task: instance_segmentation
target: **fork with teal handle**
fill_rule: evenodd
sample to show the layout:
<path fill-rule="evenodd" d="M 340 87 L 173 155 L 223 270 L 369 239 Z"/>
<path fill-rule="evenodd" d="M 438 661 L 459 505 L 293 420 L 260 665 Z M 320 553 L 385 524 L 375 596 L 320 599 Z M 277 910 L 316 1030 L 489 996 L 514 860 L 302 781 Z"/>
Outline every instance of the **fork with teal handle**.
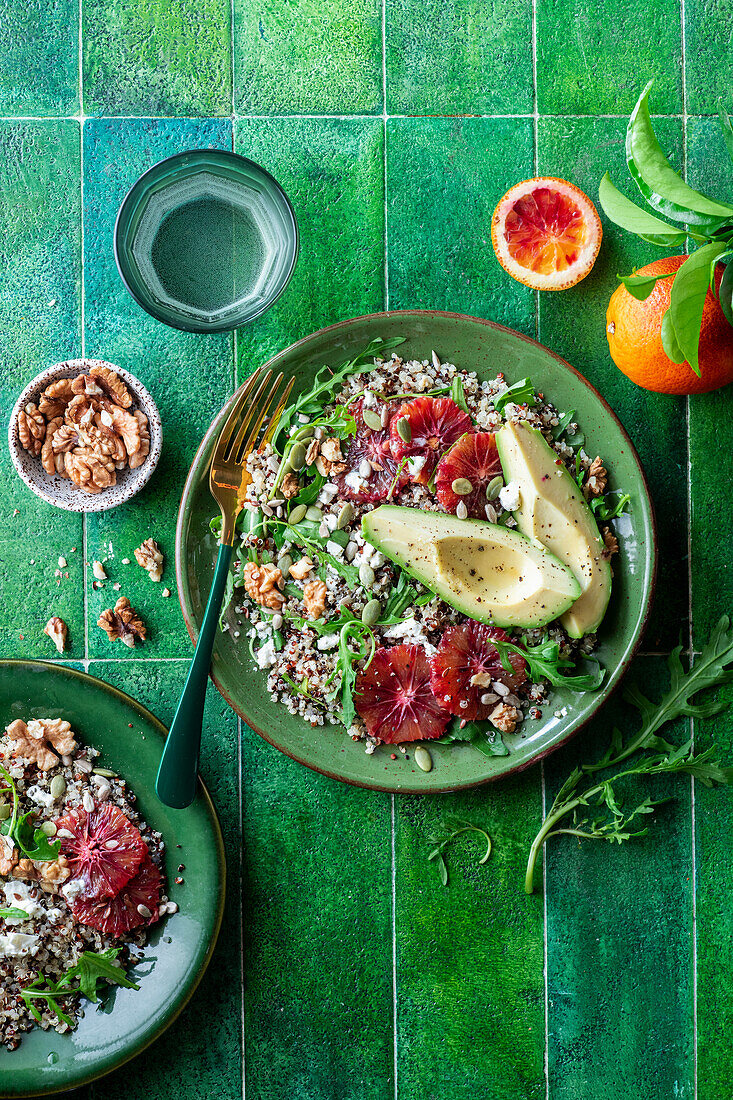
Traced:
<path fill-rule="evenodd" d="M 164 748 L 156 781 L 156 792 L 163 803 L 174 808 L 184 808 L 191 804 L 196 793 L 201 734 L 206 692 L 214 642 L 233 551 L 236 520 L 242 506 L 243 473 L 248 455 L 272 439 L 293 385 L 292 378 L 277 398 L 285 377 L 281 373 L 273 380 L 271 371 L 256 371 L 240 388 L 232 400 L 232 407 L 218 438 L 211 463 L 209 479 L 211 493 L 219 505 L 222 517 L 219 550 L 213 579 L 192 662 Z"/>

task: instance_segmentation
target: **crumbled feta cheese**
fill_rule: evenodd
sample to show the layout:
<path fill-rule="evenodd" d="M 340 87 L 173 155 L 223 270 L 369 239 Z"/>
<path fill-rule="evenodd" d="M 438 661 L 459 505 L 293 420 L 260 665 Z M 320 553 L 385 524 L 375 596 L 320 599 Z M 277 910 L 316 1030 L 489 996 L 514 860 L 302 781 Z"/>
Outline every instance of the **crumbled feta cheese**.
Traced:
<path fill-rule="evenodd" d="M 334 557 L 339 558 L 343 556 L 344 550 L 342 546 L 332 540 L 328 540 L 326 543 L 326 551 Z"/>
<path fill-rule="evenodd" d="M 322 651 L 326 651 L 335 648 L 339 643 L 340 633 L 334 633 L 321 636 L 317 642 L 317 648 Z"/>
<path fill-rule="evenodd" d="M 39 947 L 39 941 L 37 936 L 31 934 L 17 933 L 11 933 L 7 935 L 0 935 L 0 958 L 3 957 L 11 958 L 16 957 L 22 957 L 35 954 Z"/>
<path fill-rule="evenodd" d="M 386 561 L 386 557 L 379 550 L 373 550 L 369 563 L 373 569 L 377 569 L 384 565 Z"/>
<path fill-rule="evenodd" d="M 519 485 L 515 482 L 511 481 L 500 490 L 499 496 L 499 500 L 503 508 L 508 511 L 512 512 L 519 508 L 521 497 Z"/>
<path fill-rule="evenodd" d="M 325 515 L 324 522 L 326 527 L 331 533 L 337 526 L 337 517 L 331 514 Z"/>
<path fill-rule="evenodd" d="M 50 792 L 42 790 L 36 784 L 27 789 L 27 796 L 39 805 L 49 809 L 53 807 L 55 800 Z"/>
<path fill-rule="evenodd" d="M 351 489 L 356 492 L 359 492 L 364 486 L 362 479 L 359 475 L 358 471 L 352 470 L 345 475 L 344 480 L 345 484 Z"/>
<path fill-rule="evenodd" d="M 69 880 L 63 885 L 61 887 L 61 892 L 68 901 L 72 901 L 84 891 L 85 885 L 82 878 L 74 878 Z"/>
<path fill-rule="evenodd" d="M 272 667 L 276 658 L 276 651 L 272 641 L 268 640 L 255 654 L 255 658 L 259 668 L 263 669 Z"/>
<path fill-rule="evenodd" d="M 413 455 L 407 457 L 407 465 L 409 474 L 413 477 L 419 474 L 425 464 L 426 458 L 420 455 Z"/>
<path fill-rule="evenodd" d="M 23 910 L 28 916 L 28 920 L 39 916 L 43 913 L 43 909 L 31 896 L 31 887 L 26 883 L 15 880 L 4 884 L 3 888 L 6 906 Z M 9 926 L 22 923 L 22 918 L 5 918 L 5 923 Z"/>

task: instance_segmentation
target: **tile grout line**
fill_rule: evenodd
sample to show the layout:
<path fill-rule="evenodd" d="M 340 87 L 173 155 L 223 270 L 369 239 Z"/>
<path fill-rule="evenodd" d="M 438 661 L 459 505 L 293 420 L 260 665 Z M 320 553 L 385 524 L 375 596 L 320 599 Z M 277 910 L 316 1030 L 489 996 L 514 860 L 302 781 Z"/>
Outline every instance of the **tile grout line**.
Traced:
<path fill-rule="evenodd" d="M 383 178 L 384 200 L 384 310 L 389 310 L 388 245 L 388 207 L 387 184 L 387 76 L 386 53 L 386 0 L 382 0 L 382 75 L 383 109 L 382 115 L 383 123 Z"/>
<path fill-rule="evenodd" d="M 262 120 L 297 120 L 310 119 L 372 121 L 380 119 L 397 120 L 425 119 L 452 120 L 534 119 L 534 113 L 498 114 L 458 114 L 428 115 L 385 114 L 384 110 L 381 114 L 282 114 L 186 116 L 170 115 L 109 115 L 105 114 L 84 116 L 84 120 L 91 118 L 97 121 L 187 121 L 199 123 L 207 119 Z M 79 121 L 79 115 L 52 115 L 44 116 L 10 115 L 0 117 L 0 122 L 46 121 L 50 122 Z M 623 114 L 557 114 L 549 112 L 536 116 L 548 119 L 617 119 L 628 120 L 628 112 Z M 684 119 L 682 114 L 652 113 L 652 119 Z M 698 114 L 684 117 L 707 118 L 714 119 L 714 115 Z"/>
<path fill-rule="evenodd" d="M 693 1043 L 692 1059 L 693 1081 L 693 1100 L 698 1099 L 698 1007 L 697 912 L 696 893 L 697 881 L 695 777 L 690 775 L 690 825 L 692 893 L 691 904 L 692 939 L 692 975 Z M 692 476 L 690 418 L 691 408 L 689 395 L 685 401 L 686 438 L 687 448 L 687 569 L 688 591 L 688 644 L 691 667 L 694 662 L 693 598 L 692 581 Z M 686 182 L 688 169 L 688 124 L 686 75 L 686 0 L 680 0 L 681 40 L 682 120 L 682 177 Z M 695 722 L 691 716 L 689 722 L 690 739 L 694 750 Z"/>
<path fill-rule="evenodd" d="M 85 357 L 86 350 L 85 339 L 85 238 L 84 215 L 85 196 L 84 181 L 84 117 L 83 94 L 83 0 L 78 1 L 78 75 L 79 121 L 80 175 L 80 327 L 81 357 Z M 82 512 L 82 561 L 83 575 L 84 671 L 89 672 L 89 637 L 87 549 L 87 514 Z"/>
<path fill-rule="evenodd" d="M 393 1092 L 394 1100 L 398 1100 L 398 1025 L 397 1002 L 397 955 L 396 932 L 396 854 L 395 831 L 395 795 L 391 793 L 391 896 L 392 918 L 392 961 L 393 1031 L 393 1071 L 394 1087 Z"/>
<path fill-rule="evenodd" d="M 545 1099 L 549 1100 L 550 1093 L 549 1070 L 549 987 L 547 861 L 546 850 L 543 859 L 543 984 L 544 1006 L 544 1035 L 543 1068 L 545 1083 Z M 537 0 L 532 0 L 532 29 L 531 42 L 533 97 L 533 172 L 536 178 L 539 174 L 539 111 L 537 65 Z M 545 762 L 542 760 L 540 769 L 541 783 L 541 812 L 543 821 L 546 814 L 546 779 Z M 540 341 L 540 293 L 536 289 L 534 293 L 535 301 L 535 323 L 536 339 Z"/>

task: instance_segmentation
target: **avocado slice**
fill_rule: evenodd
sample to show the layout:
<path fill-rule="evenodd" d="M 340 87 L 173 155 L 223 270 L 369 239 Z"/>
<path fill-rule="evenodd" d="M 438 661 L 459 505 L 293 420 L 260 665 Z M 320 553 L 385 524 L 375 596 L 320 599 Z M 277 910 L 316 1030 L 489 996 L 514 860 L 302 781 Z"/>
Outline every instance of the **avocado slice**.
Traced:
<path fill-rule="evenodd" d="M 571 474 L 539 431 L 523 424 L 509 421 L 495 435 L 506 482 L 517 483 L 520 493 L 519 507 L 513 513 L 520 531 L 536 539 L 551 551 L 572 570 L 580 584 L 582 593 L 576 602 L 560 619 L 570 637 L 577 638 L 597 630 L 605 614 L 610 597 L 612 572 L 609 561 L 603 557 L 604 544 L 593 514 Z"/>
<path fill-rule="evenodd" d="M 567 610 L 580 595 L 580 588 L 571 570 L 536 541 L 516 531 L 478 520 L 461 520 L 452 515 L 384 504 L 363 516 L 362 528 L 365 539 L 449 604 L 472 619 L 504 627 L 533 627 L 545 625 Z"/>

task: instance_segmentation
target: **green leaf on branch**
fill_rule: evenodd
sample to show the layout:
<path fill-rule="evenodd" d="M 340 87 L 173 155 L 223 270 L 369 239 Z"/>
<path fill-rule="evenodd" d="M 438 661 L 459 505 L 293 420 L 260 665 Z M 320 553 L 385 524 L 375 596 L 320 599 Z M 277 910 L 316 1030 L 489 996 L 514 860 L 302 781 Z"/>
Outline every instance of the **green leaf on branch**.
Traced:
<path fill-rule="evenodd" d="M 728 262 L 723 273 L 718 292 L 718 296 L 721 308 L 729 324 L 733 327 L 733 260 Z"/>
<path fill-rule="evenodd" d="M 607 172 L 599 184 L 599 200 L 603 210 L 609 219 L 622 228 L 639 236 L 650 243 L 663 247 L 681 247 L 688 236 L 684 229 L 671 226 L 626 198 L 613 184 Z"/>
<path fill-rule="evenodd" d="M 640 301 L 646 300 L 651 294 L 659 279 L 672 278 L 674 273 L 667 275 L 641 275 L 633 274 L 629 276 L 617 275 L 618 281 L 623 284 L 631 295 L 636 299 Z"/>
<path fill-rule="evenodd" d="M 669 310 L 670 318 L 680 350 L 696 375 L 701 376 L 698 358 L 700 330 L 705 300 L 709 287 L 709 267 L 727 249 L 717 241 L 703 246 L 689 256 L 679 269 L 672 285 Z"/>
<path fill-rule="evenodd" d="M 733 161 L 733 124 L 730 116 L 721 103 L 718 110 L 720 122 L 727 150 L 732 161 Z"/>
<path fill-rule="evenodd" d="M 663 348 L 666 354 L 671 361 L 677 364 L 682 364 L 685 360 L 685 356 L 678 343 L 671 317 L 671 313 L 668 308 L 664 313 L 661 325 L 661 340 Z"/>
<path fill-rule="evenodd" d="M 703 232 L 712 233 L 733 217 L 733 206 L 712 199 L 695 190 L 682 180 L 670 164 L 655 135 L 649 110 L 648 96 L 653 81 L 649 81 L 641 94 L 629 120 L 626 138 L 626 157 L 629 170 L 643 196 L 651 207 L 672 220 L 697 227 Z"/>

